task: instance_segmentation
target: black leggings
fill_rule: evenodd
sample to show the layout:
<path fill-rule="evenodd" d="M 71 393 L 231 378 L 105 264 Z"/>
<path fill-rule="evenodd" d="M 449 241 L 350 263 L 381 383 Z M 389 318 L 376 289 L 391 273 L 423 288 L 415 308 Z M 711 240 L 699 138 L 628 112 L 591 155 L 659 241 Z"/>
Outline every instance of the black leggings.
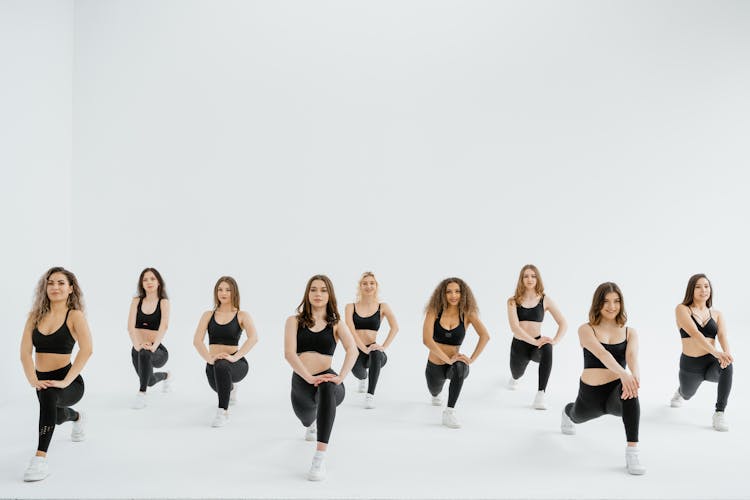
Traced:
<path fill-rule="evenodd" d="M 82 378 L 79 374 L 68 387 L 63 389 L 57 388 L 49 388 L 36 391 L 40 406 L 38 451 L 47 452 L 56 425 L 69 421 L 76 421 L 79 417 L 79 413 L 69 407 L 81 400 L 84 393 L 84 383 Z M 71 368 L 70 364 L 64 367 L 50 372 L 36 372 L 38 380 L 63 380 Z"/>
<path fill-rule="evenodd" d="M 434 396 L 439 395 L 442 391 L 445 380 L 450 378 L 449 393 L 447 407 L 454 408 L 463 385 L 464 380 L 469 374 L 469 366 L 465 363 L 461 361 L 456 361 L 452 365 L 448 364 L 438 365 L 433 363 L 428 360 L 425 372 L 429 392 Z"/>
<path fill-rule="evenodd" d="M 218 393 L 218 407 L 227 410 L 229 405 L 230 394 L 234 384 L 244 379 L 250 369 L 247 361 L 244 357 L 233 363 L 225 359 L 216 360 L 213 365 L 206 363 L 206 376 L 211 389 Z"/>
<path fill-rule="evenodd" d="M 619 379 L 602 385 L 592 386 L 580 381 L 579 392 L 576 401 L 565 406 L 564 411 L 574 423 L 582 423 L 606 414 L 622 417 L 625 429 L 627 442 L 638 442 L 638 438 L 640 414 L 640 407 L 638 398 L 622 399 L 622 385 Z"/>
<path fill-rule="evenodd" d="M 726 368 L 722 369 L 719 362 L 713 355 L 709 354 L 698 357 L 692 357 L 682 354 L 680 358 L 679 383 L 679 393 L 684 399 L 689 400 L 696 392 L 702 381 L 718 382 L 717 398 L 715 407 L 716 411 L 724 412 L 732 386 L 733 364 L 728 365 Z"/>
<path fill-rule="evenodd" d="M 304 426 L 308 427 L 317 419 L 317 441 L 328 444 L 336 414 L 336 408 L 345 398 L 345 388 L 343 383 L 337 385 L 332 382 L 325 382 L 315 386 L 306 382 L 302 377 L 293 372 L 291 386 L 291 400 L 294 413 Z M 315 374 L 315 376 L 329 373 L 337 374 L 331 369 Z"/>
<path fill-rule="evenodd" d="M 548 343 L 541 347 L 536 346 L 514 337 L 512 341 L 510 353 L 510 368 L 513 379 L 518 379 L 524 374 L 529 362 L 532 361 L 539 363 L 538 378 L 538 391 L 545 391 L 547 386 L 552 367 L 553 353 L 552 345 Z"/>
<path fill-rule="evenodd" d="M 385 352 L 378 350 L 372 351 L 368 354 L 359 350 L 359 355 L 352 369 L 352 372 L 356 378 L 362 380 L 368 378 L 368 369 L 369 371 L 369 380 L 367 393 L 374 394 L 381 368 L 387 363 L 387 356 Z"/>
<path fill-rule="evenodd" d="M 140 392 L 146 392 L 147 388 L 167 378 L 167 372 L 160 372 L 154 373 L 153 369 L 163 367 L 166 363 L 168 359 L 168 352 L 165 346 L 160 343 L 154 353 L 148 349 L 142 348 L 139 352 L 134 348 L 131 349 L 131 356 L 133 365 L 140 381 Z"/>

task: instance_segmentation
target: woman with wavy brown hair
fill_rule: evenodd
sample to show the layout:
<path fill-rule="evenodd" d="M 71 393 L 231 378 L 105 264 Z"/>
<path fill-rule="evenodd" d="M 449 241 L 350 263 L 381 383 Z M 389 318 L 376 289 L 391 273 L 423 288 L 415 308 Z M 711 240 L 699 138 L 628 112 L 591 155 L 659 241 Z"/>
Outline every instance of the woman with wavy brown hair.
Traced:
<path fill-rule="evenodd" d="M 553 347 L 566 335 L 567 323 L 554 301 L 546 294 L 541 276 L 536 266 L 528 264 L 521 268 L 514 296 L 508 299 L 507 308 L 508 319 L 513 336 L 510 352 L 510 365 L 511 377 L 508 384 L 509 389 L 514 390 L 518 387 L 518 380 L 524 373 L 530 361 L 539 362 L 538 379 L 538 389 L 533 404 L 534 409 L 546 410 L 546 390 L 552 367 Z M 553 338 L 542 336 L 541 331 L 542 322 L 547 311 L 551 314 L 558 326 L 556 334 Z"/>
<path fill-rule="evenodd" d="M 24 328 L 21 344 L 21 360 L 26 377 L 30 385 L 35 388 L 40 408 L 38 440 L 37 451 L 24 475 L 24 481 L 36 481 L 44 479 L 49 473 L 47 453 L 55 427 L 69 421 L 73 422 L 71 440 L 76 442 L 85 440 L 84 424 L 85 420 L 83 413 L 70 408 L 81 399 L 84 392 L 84 383 L 80 374 L 92 353 L 92 343 L 89 327 L 84 314 L 83 294 L 74 274 L 61 267 L 53 267 L 42 276 L 37 285 L 33 305 Z M 79 343 L 79 349 L 71 365 L 71 355 L 75 343 Z"/>
<path fill-rule="evenodd" d="M 336 413 L 336 407 L 344 400 L 345 388 L 342 383 L 357 359 L 357 346 L 347 325 L 341 321 L 333 286 L 329 278 L 324 275 L 314 275 L 308 280 L 302 300 L 297 309 L 297 314 L 288 318 L 285 325 L 284 346 L 285 358 L 293 370 L 291 394 L 292 406 L 295 414 L 306 428 L 305 440 L 318 442 L 307 478 L 312 481 L 324 480 L 326 474 L 325 457 Z M 346 357 L 338 374 L 331 368 L 334 351 L 340 340 L 346 351 Z"/>
<path fill-rule="evenodd" d="M 240 293 L 236 280 L 229 276 L 221 276 L 214 285 L 214 309 L 204 312 L 195 331 L 193 343 L 200 356 L 206 361 L 205 373 L 210 387 L 218 394 L 218 407 L 211 427 L 223 427 L 229 420 L 229 405 L 237 402 L 237 384 L 244 379 L 250 369 L 245 357 L 258 341 L 258 337 L 254 323 L 249 313 L 240 309 Z M 239 341 L 243 331 L 247 334 L 245 342 L 239 348 Z M 207 348 L 204 340 L 207 332 L 209 340 Z"/>
<path fill-rule="evenodd" d="M 477 303 L 469 286 L 460 278 L 451 277 L 441 281 L 435 289 L 425 309 L 425 317 L 423 327 L 423 342 L 429 350 L 429 354 L 425 373 L 428 389 L 432 396 L 432 404 L 437 407 L 442 405 L 440 394 L 446 380 L 450 379 L 447 407 L 443 411 L 442 424 L 450 428 L 457 428 L 461 427 L 455 412 L 455 407 L 465 379 L 469 374 L 469 365 L 475 361 L 484 349 L 490 338 L 488 331 L 479 318 Z M 470 325 L 479 336 L 479 341 L 470 357 L 460 352 L 460 348 Z"/>
<path fill-rule="evenodd" d="M 640 462 L 638 445 L 639 437 L 640 407 L 638 397 L 638 390 L 640 386 L 640 373 L 638 361 L 638 335 L 634 329 L 626 326 L 627 316 L 622 292 L 615 283 L 607 282 L 599 285 L 594 293 L 589 313 L 589 321 L 579 327 L 578 333 L 584 356 L 584 368 L 580 379 L 578 396 L 574 403 L 567 404 L 562 412 L 561 431 L 565 434 L 575 434 L 575 423 L 582 423 L 606 414 L 620 416 L 624 424 L 627 444 L 625 453 L 627 470 L 630 474 L 639 475 L 645 473 L 645 468 Z"/>

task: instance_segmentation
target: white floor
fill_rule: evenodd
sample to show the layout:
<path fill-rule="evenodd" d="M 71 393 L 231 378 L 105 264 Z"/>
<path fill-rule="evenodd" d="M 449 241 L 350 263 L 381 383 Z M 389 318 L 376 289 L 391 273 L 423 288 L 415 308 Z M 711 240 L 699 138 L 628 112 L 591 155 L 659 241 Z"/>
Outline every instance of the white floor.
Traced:
<path fill-rule="evenodd" d="M 0 498 L 212 498 L 259 497 L 288 498 L 747 498 L 748 405 L 740 394 L 738 377 L 727 414 L 732 430 L 721 434 L 710 427 L 716 384 L 704 384 L 696 397 L 680 409 L 668 408 L 675 373 L 642 391 L 641 454 L 648 471 L 643 477 L 628 476 L 624 467 L 624 430 L 618 418 L 607 416 L 579 426 L 577 436 L 564 436 L 558 431 L 561 406 L 575 397 L 576 381 L 552 376 L 548 412 L 530 409 L 536 386 L 536 368 L 533 364 L 516 393 L 504 389 L 505 376 L 488 366 L 468 378 L 457 409 L 464 428 L 453 430 L 440 426 L 440 409 L 431 406 L 419 368 L 406 378 L 398 367 L 384 369 L 375 410 L 364 410 L 353 377 L 347 380 L 347 397 L 338 412 L 327 461 L 329 478 L 320 484 L 305 480 L 315 446 L 303 440 L 303 429 L 290 410 L 287 373 L 270 388 L 263 380 L 280 378 L 278 374 L 251 373 L 241 385 L 240 399 L 226 428 L 209 428 L 216 402 L 198 369 L 176 378 L 173 393 L 149 392 L 149 407 L 139 411 L 128 409 L 136 378 L 90 387 L 79 407 L 89 414 L 86 442 L 71 443 L 69 423 L 57 428 L 48 456 L 52 475 L 40 483 L 22 483 L 22 474 L 35 448 L 37 406 L 32 394 L 12 398 L 0 409 L 3 451 L 0 457 Z"/>

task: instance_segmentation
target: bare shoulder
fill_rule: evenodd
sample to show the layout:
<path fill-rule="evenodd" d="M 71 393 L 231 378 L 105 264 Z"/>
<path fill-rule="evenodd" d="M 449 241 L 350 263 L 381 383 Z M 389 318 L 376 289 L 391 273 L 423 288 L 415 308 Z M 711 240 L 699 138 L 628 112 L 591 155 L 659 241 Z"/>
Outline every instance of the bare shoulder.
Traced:
<path fill-rule="evenodd" d="M 675 308 L 675 312 L 677 312 L 684 311 L 689 313 L 690 311 L 688 306 L 681 303 L 679 303 Z"/>
<path fill-rule="evenodd" d="M 516 306 L 516 302 L 515 297 L 509 297 L 507 301 L 507 305 L 510 307 L 514 307 Z"/>
<path fill-rule="evenodd" d="M 285 323 L 287 327 L 291 326 L 296 327 L 298 324 L 298 320 L 296 315 L 293 315 L 288 317 Z"/>
<path fill-rule="evenodd" d="M 353 311 L 354 305 L 354 303 L 349 303 L 345 305 L 345 313 L 347 314 L 351 311 Z"/>
<path fill-rule="evenodd" d="M 68 318 L 74 322 L 79 322 L 77 321 L 85 320 L 85 316 L 82 310 L 74 309 L 70 311 Z"/>
<path fill-rule="evenodd" d="M 709 310 L 712 316 L 713 316 L 719 321 L 724 319 L 724 317 L 721 311 L 711 308 Z"/>
<path fill-rule="evenodd" d="M 389 304 L 384 302 L 383 301 L 380 305 L 381 311 L 384 313 L 388 313 L 392 312 L 392 310 Z"/>
<path fill-rule="evenodd" d="M 588 322 L 581 324 L 578 329 L 578 331 L 579 335 L 584 334 L 593 334 L 594 332 L 592 325 Z"/>
<path fill-rule="evenodd" d="M 638 336 L 638 333 L 636 329 L 628 326 L 627 329 L 627 338 L 629 339 L 634 338 Z"/>

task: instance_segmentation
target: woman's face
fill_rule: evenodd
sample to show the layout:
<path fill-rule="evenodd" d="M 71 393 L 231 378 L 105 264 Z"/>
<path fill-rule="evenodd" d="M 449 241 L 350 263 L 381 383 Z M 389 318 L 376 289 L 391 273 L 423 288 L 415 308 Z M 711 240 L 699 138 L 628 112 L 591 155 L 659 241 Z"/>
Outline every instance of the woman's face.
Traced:
<path fill-rule="evenodd" d="M 142 283 L 144 290 L 148 293 L 154 292 L 158 291 L 159 286 L 159 282 L 154 273 L 148 270 L 143 276 Z"/>
<path fill-rule="evenodd" d="M 230 284 L 222 281 L 217 288 L 217 297 L 220 304 L 231 304 L 232 296 L 232 289 Z"/>
<path fill-rule="evenodd" d="M 47 280 L 47 285 L 46 290 L 48 298 L 50 302 L 67 301 L 69 295 L 73 292 L 73 288 L 68 281 L 67 276 L 63 273 L 58 272 L 51 274 Z"/>
<path fill-rule="evenodd" d="M 525 288 L 531 290 L 536 288 L 537 282 L 537 276 L 535 272 L 531 269 L 527 269 L 523 272 L 522 281 Z"/>
<path fill-rule="evenodd" d="M 711 289 L 709 281 L 705 278 L 701 277 L 703 278 L 699 278 L 695 285 L 693 297 L 693 301 L 706 302 L 710 297 L 711 293 Z"/>
<path fill-rule="evenodd" d="M 605 319 L 612 321 L 614 321 L 621 309 L 621 300 L 619 295 L 615 292 L 608 292 L 605 296 L 601 311 L 601 316 Z"/>
<path fill-rule="evenodd" d="M 456 306 L 459 304 L 461 297 L 461 292 L 459 284 L 454 282 L 450 282 L 446 287 L 446 300 L 448 304 L 452 306 Z"/>
<path fill-rule="evenodd" d="M 367 276 L 361 280 L 360 285 L 360 291 L 363 296 L 371 296 L 375 294 L 377 290 L 377 283 L 373 276 Z"/>
<path fill-rule="evenodd" d="M 317 308 L 320 307 L 324 307 L 327 305 L 329 298 L 329 292 L 325 283 L 323 280 L 316 279 L 311 283 L 309 292 L 308 299 L 312 306 Z"/>

